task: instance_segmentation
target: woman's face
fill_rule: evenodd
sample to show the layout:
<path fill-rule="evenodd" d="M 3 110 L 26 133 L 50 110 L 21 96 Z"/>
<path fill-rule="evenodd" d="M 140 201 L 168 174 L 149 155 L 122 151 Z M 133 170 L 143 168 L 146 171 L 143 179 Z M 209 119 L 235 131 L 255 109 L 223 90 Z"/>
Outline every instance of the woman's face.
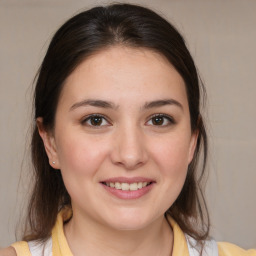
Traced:
<path fill-rule="evenodd" d="M 145 227 L 163 216 L 165 212 L 174 202 L 178 196 L 184 183 L 187 172 L 187 168 L 193 156 L 197 135 L 191 133 L 189 109 L 184 82 L 182 78 L 170 63 L 159 54 L 147 49 L 138 49 L 116 46 L 101 51 L 90 57 L 80 64 L 66 80 L 57 108 L 54 133 L 47 137 L 40 131 L 45 143 L 50 162 L 54 168 L 60 169 L 66 187 L 71 197 L 74 214 L 86 217 L 89 221 L 99 223 L 115 229 L 122 229 L 133 230 Z"/>

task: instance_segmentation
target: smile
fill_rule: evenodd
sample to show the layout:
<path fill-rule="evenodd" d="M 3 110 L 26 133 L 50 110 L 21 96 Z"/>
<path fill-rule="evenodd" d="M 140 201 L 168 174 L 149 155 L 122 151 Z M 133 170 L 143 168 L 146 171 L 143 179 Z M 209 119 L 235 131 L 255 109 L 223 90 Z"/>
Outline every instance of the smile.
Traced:
<path fill-rule="evenodd" d="M 153 182 L 137 182 L 129 184 L 130 183 L 114 182 L 103 182 L 103 184 L 107 186 L 118 190 L 129 191 L 134 191 L 139 190 L 151 184 Z"/>
<path fill-rule="evenodd" d="M 156 182 L 154 180 L 146 178 L 140 177 L 127 178 L 125 177 L 117 177 L 106 180 L 100 182 L 104 189 L 110 193 L 110 195 L 111 195 L 120 199 L 137 199 L 149 193 L 153 188 Z"/>

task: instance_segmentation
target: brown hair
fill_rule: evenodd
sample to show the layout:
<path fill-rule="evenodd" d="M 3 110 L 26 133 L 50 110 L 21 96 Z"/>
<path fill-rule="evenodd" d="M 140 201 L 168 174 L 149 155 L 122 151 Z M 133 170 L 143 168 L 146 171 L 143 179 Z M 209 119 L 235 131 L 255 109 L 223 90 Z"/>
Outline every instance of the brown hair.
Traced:
<path fill-rule="evenodd" d="M 207 138 L 203 121 L 200 112 L 200 95 L 205 90 L 199 78 L 195 65 L 182 37 L 179 33 L 171 24 L 154 12 L 146 8 L 128 4 L 114 4 L 104 7 L 97 7 L 81 13 L 68 20 L 56 33 L 53 38 L 37 75 L 37 80 L 35 89 L 34 100 L 35 109 L 34 118 L 42 117 L 44 127 L 49 130 L 53 129 L 56 109 L 60 93 L 66 79 L 79 64 L 90 55 L 109 46 L 121 44 L 130 47 L 147 48 L 157 52 L 166 57 L 179 73 L 185 81 L 191 120 L 191 130 L 198 133 L 198 139 L 194 157 L 188 168 L 188 172 L 184 186 L 179 196 L 172 206 L 167 211 L 176 221 L 185 233 L 200 241 L 208 237 L 209 231 L 209 219 L 206 206 L 200 185 L 205 169 L 207 154 Z M 32 159 L 34 168 L 35 183 L 28 209 L 27 230 L 24 235 L 25 240 L 39 239 L 44 240 L 50 235 L 60 209 L 71 204 L 71 199 L 64 185 L 60 171 L 56 171 L 49 165 L 44 146 L 37 129 L 36 124 L 34 124 L 31 146 Z M 202 167 L 199 171 L 198 165 L 199 155 L 203 148 L 203 156 Z"/>

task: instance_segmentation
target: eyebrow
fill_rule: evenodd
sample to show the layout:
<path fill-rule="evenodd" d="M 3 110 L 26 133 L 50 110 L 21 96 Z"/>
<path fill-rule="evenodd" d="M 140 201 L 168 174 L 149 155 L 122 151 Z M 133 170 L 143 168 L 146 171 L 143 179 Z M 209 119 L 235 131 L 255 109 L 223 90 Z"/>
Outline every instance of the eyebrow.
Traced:
<path fill-rule="evenodd" d="M 76 103 L 71 106 L 70 111 L 80 107 L 92 106 L 96 107 L 112 109 L 118 109 L 119 107 L 119 106 L 114 104 L 114 103 L 107 101 L 95 99 L 87 99 Z M 165 106 L 168 105 L 172 105 L 177 106 L 183 110 L 183 107 L 181 103 L 173 99 L 165 99 L 161 100 L 157 100 L 149 102 L 146 102 L 142 108 L 143 109 L 148 109 L 152 108 Z"/>
<path fill-rule="evenodd" d="M 144 107 L 142 108 L 147 109 L 158 107 L 159 107 L 167 105 L 174 105 L 182 109 L 183 111 L 183 107 L 181 103 L 173 99 L 165 99 L 161 100 L 158 100 L 145 103 Z"/>
<path fill-rule="evenodd" d="M 90 106 L 105 108 L 117 109 L 119 107 L 117 106 L 111 102 L 102 100 L 92 99 L 87 99 L 76 103 L 71 106 L 70 110 L 73 110 L 79 107 Z"/>

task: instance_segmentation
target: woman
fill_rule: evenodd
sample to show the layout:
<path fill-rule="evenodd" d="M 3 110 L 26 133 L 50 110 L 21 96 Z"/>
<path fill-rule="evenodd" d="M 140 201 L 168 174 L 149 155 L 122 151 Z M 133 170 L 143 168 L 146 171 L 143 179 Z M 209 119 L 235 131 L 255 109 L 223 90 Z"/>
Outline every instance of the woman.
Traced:
<path fill-rule="evenodd" d="M 200 192 L 200 182 L 203 178 L 207 154 L 207 138 L 203 121 L 200 111 L 200 91 L 204 92 L 193 61 L 183 39 L 173 26 L 155 13 L 143 7 L 125 4 L 117 4 L 104 7 L 98 7 L 81 13 L 67 21 L 57 32 L 53 38 L 40 69 L 35 90 L 35 124 L 31 147 L 35 176 L 35 185 L 29 206 L 27 227 L 23 240 L 4 250 L 0 255 L 115 255 L 250 255 L 256 255 L 256 250 L 245 251 L 231 244 L 219 243 L 209 239 L 209 220 L 203 196 Z M 201 169 L 198 162 L 201 150 L 203 159 Z"/>

